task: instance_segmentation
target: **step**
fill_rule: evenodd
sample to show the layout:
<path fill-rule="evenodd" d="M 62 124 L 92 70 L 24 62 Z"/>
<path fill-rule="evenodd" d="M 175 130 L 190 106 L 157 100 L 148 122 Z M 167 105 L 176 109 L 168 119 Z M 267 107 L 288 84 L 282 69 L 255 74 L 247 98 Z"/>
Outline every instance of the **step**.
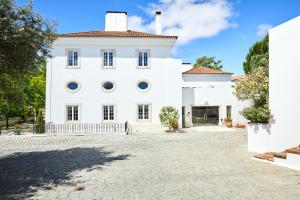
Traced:
<path fill-rule="evenodd" d="M 263 160 L 272 161 L 273 163 L 274 159 L 274 156 L 271 154 L 266 153 L 262 154 L 258 154 L 254 156 L 255 158 Z"/>
<path fill-rule="evenodd" d="M 287 149 L 285 152 L 292 154 L 296 154 L 300 155 L 300 147 L 295 147 L 293 148 Z"/>

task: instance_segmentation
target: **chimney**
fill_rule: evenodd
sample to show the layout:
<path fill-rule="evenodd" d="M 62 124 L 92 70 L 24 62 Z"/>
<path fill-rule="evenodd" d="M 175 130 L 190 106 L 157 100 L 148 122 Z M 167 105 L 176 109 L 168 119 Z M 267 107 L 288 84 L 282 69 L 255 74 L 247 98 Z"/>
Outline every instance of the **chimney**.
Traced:
<path fill-rule="evenodd" d="M 115 11 L 106 11 L 105 20 L 105 31 L 126 31 L 128 30 L 127 23 L 127 12 Z"/>
<path fill-rule="evenodd" d="M 161 35 L 162 33 L 161 17 L 161 12 L 160 11 L 156 11 L 155 16 L 156 31 L 157 36 L 158 35 Z"/>

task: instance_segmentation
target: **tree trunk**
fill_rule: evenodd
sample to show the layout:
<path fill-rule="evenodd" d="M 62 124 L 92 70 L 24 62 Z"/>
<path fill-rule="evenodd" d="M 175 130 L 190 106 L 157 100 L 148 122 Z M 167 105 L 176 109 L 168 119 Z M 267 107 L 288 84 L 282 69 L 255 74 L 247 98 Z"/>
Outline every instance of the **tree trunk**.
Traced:
<path fill-rule="evenodd" d="M 9 119 L 6 115 L 5 117 L 6 123 L 6 129 L 8 129 L 9 123 L 8 124 Z"/>

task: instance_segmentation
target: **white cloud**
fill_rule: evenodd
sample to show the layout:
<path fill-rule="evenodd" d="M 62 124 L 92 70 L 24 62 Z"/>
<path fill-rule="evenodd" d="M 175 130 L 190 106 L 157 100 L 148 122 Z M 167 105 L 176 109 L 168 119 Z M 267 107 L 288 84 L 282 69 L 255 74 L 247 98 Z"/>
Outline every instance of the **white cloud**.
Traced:
<path fill-rule="evenodd" d="M 196 39 L 211 37 L 217 35 L 221 31 L 231 27 L 238 26 L 230 23 L 230 19 L 234 15 L 231 7 L 227 0 L 160 0 L 157 4 L 153 3 L 144 7 L 145 13 L 153 19 L 148 24 L 139 16 L 130 16 L 128 19 L 129 29 L 133 30 L 151 32 L 155 32 L 154 12 L 158 10 L 162 11 L 162 24 L 163 34 L 174 35 L 179 35 L 178 44 L 186 44 Z"/>
<path fill-rule="evenodd" d="M 262 37 L 268 34 L 269 28 L 270 30 L 273 26 L 269 24 L 260 24 L 257 28 L 257 34 L 256 32 L 257 36 L 262 36 Z"/>

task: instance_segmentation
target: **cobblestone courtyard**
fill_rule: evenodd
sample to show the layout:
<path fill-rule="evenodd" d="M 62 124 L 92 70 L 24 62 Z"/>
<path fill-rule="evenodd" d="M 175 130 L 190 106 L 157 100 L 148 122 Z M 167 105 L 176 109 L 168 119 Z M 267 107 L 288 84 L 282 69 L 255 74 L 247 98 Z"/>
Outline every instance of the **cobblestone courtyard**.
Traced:
<path fill-rule="evenodd" d="M 253 199 L 268 199 L 272 200 L 293 199 L 298 200 L 300 196 L 300 172 L 256 161 L 249 159 L 253 154 L 246 152 L 246 136 L 245 131 L 224 132 L 211 132 L 203 133 L 191 131 L 187 133 L 178 133 L 174 134 L 162 133 L 134 135 L 127 136 L 123 135 L 55 136 L 0 136 L 0 199 L 90 199 L 119 200 L 134 199 L 140 200 L 149 199 L 160 199 L 164 200 L 189 199 L 193 200 L 200 199 L 234 199 L 238 200 Z"/>

